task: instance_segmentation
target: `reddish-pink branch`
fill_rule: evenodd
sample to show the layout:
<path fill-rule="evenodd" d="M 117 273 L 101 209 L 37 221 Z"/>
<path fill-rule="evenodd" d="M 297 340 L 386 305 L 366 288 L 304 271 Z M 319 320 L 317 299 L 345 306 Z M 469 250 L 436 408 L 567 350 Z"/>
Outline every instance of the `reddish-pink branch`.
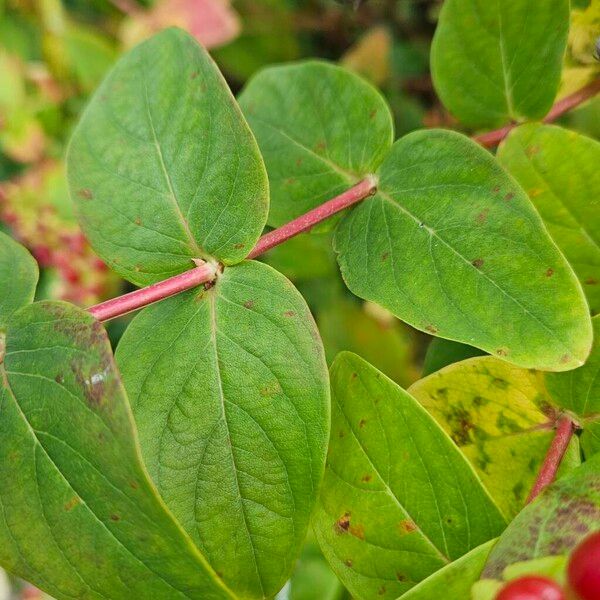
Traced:
<path fill-rule="evenodd" d="M 214 278 L 216 271 L 213 265 L 206 263 L 181 274 L 96 305 L 87 310 L 99 321 L 106 321 L 136 310 L 140 308 L 197 286 L 210 281 Z"/>
<path fill-rule="evenodd" d="M 168 297 L 210 281 L 214 279 L 216 272 L 212 265 L 205 264 L 196 268 L 160 282 L 93 306 L 87 310 L 99 321 L 106 321 L 133 311 Z M 376 181 L 374 177 L 369 176 L 341 194 L 279 228 L 272 231 L 262 236 L 248 257 L 252 259 L 272 248 L 299 234 L 308 230 L 316 224 L 354 204 L 374 193 L 376 189 Z"/>
<path fill-rule="evenodd" d="M 290 222 L 262 236 L 247 258 L 251 259 L 255 258 L 270 249 L 301 233 L 309 230 L 314 226 L 335 214 L 361 201 L 376 191 L 377 182 L 374 177 L 369 176 L 340 195 L 320 205 Z"/>
<path fill-rule="evenodd" d="M 574 422 L 566 415 L 562 415 L 557 422 L 555 434 L 549 448 L 527 500 L 528 503 L 534 500 L 544 488 L 553 482 L 570 441 L 574 433 Z"/>
<path fill-rule="evenodd" d="M 548 123 L 553 121 L 572 109 L 590 99 L 600 92 L 600 79 L 597 79 L 570 95 L 557 102 L 542 121 Z M 493 147 L 499 144 L 518 124 L 514 123 L 499 129 L 474 136 L 473 139 L 485 147 Z"/>

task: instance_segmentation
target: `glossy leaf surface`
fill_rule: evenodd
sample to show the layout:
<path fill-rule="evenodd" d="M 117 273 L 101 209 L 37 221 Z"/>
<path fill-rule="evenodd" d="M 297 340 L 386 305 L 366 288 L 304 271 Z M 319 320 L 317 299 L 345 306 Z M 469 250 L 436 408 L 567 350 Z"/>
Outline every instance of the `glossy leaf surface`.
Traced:
<path fill-rule="evenodd" d="M 149 307 L 136 317 L 120 342 L 116 356 L 131 400 L 145 462 L 165 502 L 225 581 L 244 597 L 269 597 L 278 591 L 290 574 L 304 538 L 324 464 L 329 426 L 329 393 L 327 372 L 320 339 L 306 303 L 288 280 L 263 263 L 251 262 L 226 269 L 210 291 L 193 290 Z"/>
<path fill-rule="evenodd" d="M 597 167 L 600 162 L 600 143 L 592 139 L 556 126 L 529 124 L 516 128 L 500 146 L 498 152 L 498 160 L 516 178 L 527 193 L 541 215 L 551 235 L 573 267 L 584 289 L 593 313 L 600 312 L 600 171 Z"/>
<path fill-rule="evenodd" d="M 321 547 L 332 568 L 354 597 L 394 599 L 431 574 L 499 533 L 504 527 L 504 520 L 467 461 L 449 438 L 419 404 L 406 392 L 358 356 L 344 352 L 339 355 L 331 369 L 332 387 L 332 430 L 325 477 L 313 523 Z"/>
<path fill-rule="evenodd" d="M 431 51 L 432 75 L 437 92 L 448 109 L 463 122 L 472 126 L 493 128 L 515 120 L 526 118 L 534 119 L 543 117 L 551 107 L 559 85 L 563 58 L 567 41 L 569 18 L 569 0 L 447 0 L 442 7 Z"/>
<path fill-rule="evenodd" d="M 212 256 L 227 264 L 238 262 L 248 254 L 263 229 L 268 209 L 268 184 L 265 169 L 254 139 L 224 80 L 207 53 L 189 34 L 177 29 L 166 29 L 124 55 L 96 92 L 73 136 L 68 155 L 68 166 L 70 189 L 84 230 L 95 250 L 117 272 L 135 284 L 146 285 L 193 267 L 192 258 Z"/>
<path fill-rule="evenodd" d="M 250 81 L 239 98 L 239 102 L 258 141 L 268 171 L 271 190 L 271 205 L 268 224 L 277 227 L 304 213 L 347 189 L 365 175 L 374 172 L 381 163 L 393 140 L 393 126 L 390 111 L 385 101 L 376 89 L 356 75 L 340 67 L 323 62 L 310 61 L 290 65 L 271 67 L 262 71 Z"/>
<path fill-rule="evenodd" d="M 28 580 L 57 598 L 122 599 L 137 598 L 218 600 L 232 597 L 160 500 L 141 461 L 133 421 L 103 327 L 88 314 L 66 303 L 45 302 L 27 306 L 14 315 L 7 333 L 5 364 L 0 366 L 2 385 L 0 392 L 0 503 L 2 510 L 0 524 L 0 562 L 8 570 Z"/>
<path fill-rule="evenodd" d="M 379 170 L 379 193 L 356 207 L 341 222 L 336 232 L 335 245 L 342 274 L 350 290 L 360 297 L 377 302 L 414 327 L 439 336 L 475 346 L 518 365 L 546 370 L 568 370 L 581 365 L 587 357 L 591 344 L 591 325 L 587 304 L 574 273 L 551 239 L 526 195 L 487 152 L 468 138 L 450 131 L 428 130 L 411 133 L 395 143 Z"/>

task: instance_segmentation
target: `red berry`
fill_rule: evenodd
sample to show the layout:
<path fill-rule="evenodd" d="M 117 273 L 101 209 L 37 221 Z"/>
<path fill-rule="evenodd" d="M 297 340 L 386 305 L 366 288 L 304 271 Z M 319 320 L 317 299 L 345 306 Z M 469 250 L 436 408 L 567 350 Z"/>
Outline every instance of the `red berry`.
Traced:
<path fill-rule="evenodd" d="M 567 571 L 567 576 L 569 587 L 577 596 L 581 600 L 600 600 L 600 530 L 586 537 L 574 550 L 569 560 Z"/>
<path fill-rule="evenodd" d="M 554 581 L 548 578 L 539 576 L 525 576 L 520 578 L 513 580 L 506 584 L 496 596 L 496 600 L 565 600 L 565 596 L 559 585 Z"/>

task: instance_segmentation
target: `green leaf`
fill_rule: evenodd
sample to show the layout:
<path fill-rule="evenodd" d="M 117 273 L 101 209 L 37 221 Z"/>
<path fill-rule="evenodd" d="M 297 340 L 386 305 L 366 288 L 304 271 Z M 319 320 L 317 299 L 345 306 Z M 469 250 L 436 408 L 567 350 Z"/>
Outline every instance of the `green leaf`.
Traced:
<path fill-rule="evenodd" d="M 410 395 L 358 356 L 344 352 L 339 355 L 331 369 L 333 402 L 332 429 L 325 477 L 313 523 L 321 548 L 333 569 L 352 595 L 358 598 L 396 598 L 415 584 L 499 533 L 505 526 L 503 518 L 465 458 L 438 425 Z"/>
<path fill-rule="evenodd" d="M 559 85 L 569 25 L 569 0 L 495 0 L 447 0 L 442 8 L 431 51 L 432 74 L 436 90 L 446 107 L 464 123 L 479 127 L 496 127 L 513 120 L 542 118 L 550 109 Z"/>
<path fill-rule="evenodd" d="M 132 403 L 144 459 L 162 497 L 225 582 L 245 597 L 271 597 L 289 576 L 305 536 L 324 465 L 329 428 L 329 393 L 327 372 L 320 338 L 306 303 L 288 280 L 263 263 L 250 262 L 226 269 L 209 291 L 190 291 L 147 308 L 135 318 L 120 342 L 116 356 Z"/>
<path fill-rule="evenodd" d="M 483 573 L 484 578 L 500 578 L 504 568 L 513 563 L 553 555 L 567 554 L 588 534 L 600 528 L 600 489 L 598 485 L 598 479 L 600 475 L 600 457 L 595 457 L 574 470 L 569 476 L 562 478 L 544 490 L 536 500 L 524 508 L 510 524 L 492 550 Z"/>
<path fill-rule="evenodd" d="M 600 142 L 556 126 L 533 124 L 527 124 L 515 129 L 501 145 L 498 151 L 498 160 L 519 182 L 526 191 L 545 222 L 549 232 L 574 269 L 585 291 L 593 313 L 600 312 L 600 172 L 597 167 L 600 162 Z"/>
<path fill-rule="evenodd" d="M 396 142 L 379 170 L 379 194 L 364 201 L 345 217 L 336 231 L 335 245 L 342 274 L 350 290 L 360 297 L 377 302 L 413 326 L 439 336 L 475 346 L 521 366 L 549 370 L 567 370 L 582 365 L 589 352 L 592 334 L 588 308 L 574 273 L 551 239 L 526 195 L 485 150 L 464 136 L 450 131 L 429 130 L 412 133 Z"/>
<path fill-rule="evenodd" d="M 581 439 L 581 446 L 586 459 L 595 454 L 600 452 L 600 421 L 594 420 L 585 424 Z"/>
<path fill-rule="evenodd" d="M 463 600 L 469 598 L 471 587 L 479 577 L 495 540 L 491 540 L 475 548 L 468 553 L 434 573 L 401 596 L 402 600 L 431 600 L 435 598 L 447 598 L 451 600 Z"/>
<path fill-rule="evenodd" d="M 268 208 L 268 184 L 265 169 L 254 139 L 225 82 L 207 53 L 189 34 L 177 29 L 167 29 L 138 46 L 121 58 L 95 94 L 74 134 L 68 153 L 68 169 L 70 189 L 84 230 L 95 250 L 117 272 L 134 283 L 144 286 L 193 267 L 192 258 L 213 258 L 228 264 L 237 263 L 248 254 L 263 229 Z"/>
<path fill-rule="evenodd" d="M 0 331 L 6 328 L 12 314 L 17 310 L 33 301 L 39 274 L 36 261 L 26 249 L 6 234 L 0 232 L 0 287 L 2 291 L 0 298 Z"/>
<path fill-rule="evenodd" d="M 516 367 L 493 357 L 486 356 L 470 359 L 450 365 L 415 383 L 409 391 L 427 410 L 452 438 L 472 464 L 486 487 L 506 517 L 511 518 L 523 507 L 554 434 L 551 428 L 555 415 L 541 373 Z M 574 439 L 563 462 L 564 470 L 579 465 L 579 447 Z"/>
<path fill-rule="evenodd" d="M 388 106 L 377 90 L 358 76 L 340 67 L 323 62 L 311 61 L 267 68 L 251 79 L 239 98 L 240 105 L 258 141 L 268 171 L 271 190 L 271 205 L 268 224 L 277 227 L 304 213 L 345 190 L 365 175 L 376 171 L 393 142 L 393 122 Z"/>
<path fill-rule="evenodd" d="M 470 358 L 485 354 L 480 350 L 468 345 L 441 338 L 433 338 L 428 345 L 423 365 L 422 376 L 425 377 L 451 364 Z"/>
<path fill-rule="evenodd" d="M 581 418 L 590 417 L 596 418 L 600 417 L 600 314 L 592 319 L 594 334 L 594 341 L 592 351 L 586 363 L 577 369 L 564 373 L 546 373 L 546 385 L 555 403 L 562 408 L 571 411 Z"/>
<path fill-rule="evenodd" d="M 0 392 L 0 504 L 0 563 L 8 570 L 28 580 L 60 600 L 74 598 L 105 599 L 151 598 L 159 600 L 233 598 L 161 502 L 141 462 L 134 425 L 104 329 L 90 315 L 66 303 L 44 302 L 25 307 L 14 315 L 7 333 L 5 364 L 0 366 L 2 385 Z"/>

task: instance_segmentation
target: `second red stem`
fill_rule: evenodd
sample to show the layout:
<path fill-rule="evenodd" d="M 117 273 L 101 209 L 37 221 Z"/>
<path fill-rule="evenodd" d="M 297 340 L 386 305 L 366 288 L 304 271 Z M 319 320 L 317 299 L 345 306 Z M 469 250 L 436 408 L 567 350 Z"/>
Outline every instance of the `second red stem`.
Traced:
<path fill-rule="evenodd" d="M 574 433 L 574 422 L 566 415 L 562 415 L 557 422 L 555 434 L 527 500 L 527 504 L 534 500 L 541 492 L 546 487 L 554 481 L 559 468 L 568 446 Z"/>

